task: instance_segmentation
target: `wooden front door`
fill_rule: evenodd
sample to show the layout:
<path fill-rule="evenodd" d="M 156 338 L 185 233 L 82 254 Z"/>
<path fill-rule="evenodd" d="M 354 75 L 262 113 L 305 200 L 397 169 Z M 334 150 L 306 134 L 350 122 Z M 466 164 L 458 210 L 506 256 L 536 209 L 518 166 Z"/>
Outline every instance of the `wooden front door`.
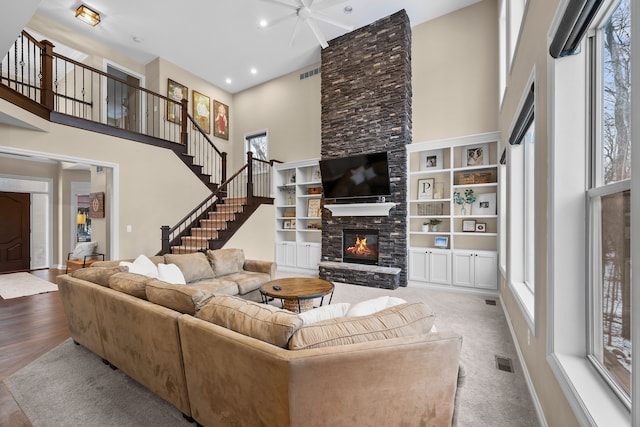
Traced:
<path fill-rule="evenodd" d="M 28 270 L 30 267 L 30 193 L 23 193 L 0 192 L 0 272 L 23 270 Z"/>

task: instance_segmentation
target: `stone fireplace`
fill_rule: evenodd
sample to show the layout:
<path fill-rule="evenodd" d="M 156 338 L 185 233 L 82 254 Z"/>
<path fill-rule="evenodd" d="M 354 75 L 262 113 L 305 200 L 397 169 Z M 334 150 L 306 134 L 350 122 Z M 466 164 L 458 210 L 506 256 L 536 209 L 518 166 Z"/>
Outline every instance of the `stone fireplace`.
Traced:
<path fill-rule="evenodd" d="M 367 265 L 378 265 L 378 230 L 356 229 L 343 229 L 343 262 L 366 264 Z"/>
<path fill-rule="evenodd" d="M 357 213 L 338 216 L 328 209 L 323 209 L 322 224 L 322 257 L 319 272 L 321 279 L 393 289 L 407 284 L 407 164 L 406 145 L 411 143 L 411 28 L 406 12 L 403 10 L 331 41 L 328 48 L 322 50 L 321 81 L 321 158 L 326 159 L 368 153 L 386 151 L 388 156 L 391 190 L 391 195 L 384 201 L 396 204 L 387 214 L 371 213 L 373 204 L 361 203 Z M 362 257 L 355 259 L 345 256 L 345 246 L 350 243 L 346 237 L 351 230 L 365 230 L 373 236 L 375 231 L 377 265 L 361 263 Z"/>

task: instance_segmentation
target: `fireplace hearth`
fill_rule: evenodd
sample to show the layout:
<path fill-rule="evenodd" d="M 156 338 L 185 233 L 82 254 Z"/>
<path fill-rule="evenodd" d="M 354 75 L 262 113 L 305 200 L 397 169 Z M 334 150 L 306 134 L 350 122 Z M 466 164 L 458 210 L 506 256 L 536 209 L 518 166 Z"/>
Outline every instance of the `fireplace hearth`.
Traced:
<path fill-rule="evenodd" d="M 347 262 L 374 265 L 378 265 L 378 230 L 354 229 L 343 229 L 343 262 Z"/>

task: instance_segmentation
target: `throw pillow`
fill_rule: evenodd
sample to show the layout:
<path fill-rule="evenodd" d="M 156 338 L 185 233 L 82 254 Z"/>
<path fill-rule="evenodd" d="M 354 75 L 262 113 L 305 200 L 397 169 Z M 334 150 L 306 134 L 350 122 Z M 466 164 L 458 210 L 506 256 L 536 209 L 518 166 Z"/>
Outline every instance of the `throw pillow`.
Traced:
<path fill-rule="evenodd" d="M 153 279 L 146 276 L 127 272 L 121 272 L 110 277 L 108 281 L 109 287 L 115 290 L 143 299 L 147 299 L 145 290 L 146 288 L 146 284 Z"/>
<path fill-rule="evenodd" d="M 273 306 L 258 303 L 233 296 L 216 296 L 209 301 L 196 313 L 195 317 L 226 328 L 247 336 L 281 347 L 285 349 L 292 334 L 301 326 L 302 321 L 298 315 L 289 311 L 277 308 Z"/>
<path fill-rule="evenodd" d="M 88 281 L 105 287 L 109 287 L 109 278 L 117 273 L 125 272 L 127 268 L 120 266 L 117 267 L 110 268 L 106 267 L 98 267 L 84 268 L 76 270 L 69 274 L 73 277 Z"/>
<path fill-rule="evenodd" d="M 192 283 L 201 280 L 214 278 L 214 273 L 208 260 L 206 255 L 200 252 L 188 254 L 165 254 L 165 264 L 175 264 L 180 270 L 184 276 L 185 281 L 188 283 Z"/>
<path fill-rule="evenodd" d="M 435 322 L 435 315 L 423 302 L 402 304 L 391 307 L 367 316 L 349 317 L 342 317 L 326 320 L 302 327 L 293 334 L 289 343 L 289 349 L 296 350 L 333 346 L 366 342 L 428 333 Z"/>
<path fill-rule="evenodd" d="M 352 305 L 346 314 L 347 317 L 364 316 L 377 312 L 386 308 L 388 303 L 389 296 L 383 296 L 376 298 L 372 299 L 363 301 Z"/>
<path fill-rule="evenodd" d="M 69 259 L 76 260 L 83 260 L 85 256 L 88 256 L 96 252 L 98 242 L 82 242 L 78 243 L 69 257 Z"/>
<path fill-rule="evenodd" d="M 194 315 L 198 308 L 209 299 L 213 297 L 213 292 L 206 292 L 200 289 L 186 285 L 176 285 L 163 282 L 159 280 L 152 280 L 146 284 L 145 292 L 148 300 L 154 303 L 177 311 L 181 313 Z"/>
<path fill-rule="evenodd" d="M 186 281 L 184 276 L 182 272 L 178 266 L 174 264 L 161 264 L 163 263 L 157 265 L 158 271 L 158 279 L 165 282 L 172 284 L 180 284 L 185 285 Z"/>
<path fill-rule="evenodd" d="M 132 262 L 120 262 L 120 265 L 128 267 L 130 273 L 139 274 L 154 278 L 157 278 L 158 274 L 158 270 L 155 264 L 146 256 L 141 254 Z"/>
<path fill-rule="evenodd" d="M 307 325 L 325 320 L 344 316 L 350 307 L 350 303 L 337 303 L 335 304 L 331 304 L 312 309 L 305 312 L 299 313 L 299 317 L 303 320 L 303 325 Z"/>
<path fill-rule="evenodd" d="M 207 257 L 215 275 L 215 277 L 218 277 L 242 271 L 244 268 L 244 263 L 245 261 L 243 249 L 220 249 L 218 250 L 207 250 Z"/>

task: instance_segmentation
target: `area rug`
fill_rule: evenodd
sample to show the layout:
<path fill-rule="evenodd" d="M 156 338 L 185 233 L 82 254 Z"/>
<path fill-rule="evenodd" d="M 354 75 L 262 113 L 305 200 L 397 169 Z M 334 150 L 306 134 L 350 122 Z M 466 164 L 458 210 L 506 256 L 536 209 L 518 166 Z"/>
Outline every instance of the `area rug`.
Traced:
<path fill-rule="evenodd" d="M 501 305 L 487 305 L 485 297 L 416 288 L 400 288 L 395 291 L 337 283 L 332 301 L 353 303 L 383 295 L 393 295 L 409 301 L 425 301 L 436 314 L 436 328 L 452 328 L 463 336 L 461 360 L 466 374 L 458 395 L 456 419 L 458 427 L 534 427 L 539 425 L 532 402 Z M 114 371 L 102 363 L 98 356 L 69 340 L 6 379 L 5 383 L 17 402 L 35 427 L 62 426 L 194 426 L 183 419 L 179 411 L 119 371 Z M 495 355 L 513 360 L 513 372 L 506 372 L 496 368 Z"/>
<path fill-rule="evenodd" d="M 56 291 L 59 289 L 56 285 L 26 272 L 20 272 L 18 273 L 0 274 L 0 296 L 4 299 L 9 299 L 32 295 L 49 292 Z"/>

